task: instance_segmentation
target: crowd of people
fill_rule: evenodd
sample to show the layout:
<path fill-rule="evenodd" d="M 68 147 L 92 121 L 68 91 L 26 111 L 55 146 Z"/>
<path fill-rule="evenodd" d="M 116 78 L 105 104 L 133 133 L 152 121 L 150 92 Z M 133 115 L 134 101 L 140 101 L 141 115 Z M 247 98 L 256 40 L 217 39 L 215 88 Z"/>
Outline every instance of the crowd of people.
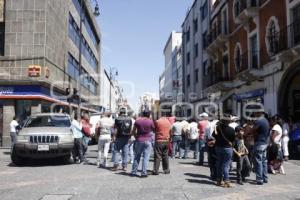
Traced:
<path fill-rule="evenodd" d="M 159 175 L 160 171 L 160 164 L 162 161 L 162 172 L 165 174 L 170 174 L 170 170 L 169 159 L 188 159 L 191 154 L 191 158 L 196 159 L 198 165 L 203 167 L 205 158 L 205 152 L 207 152 L 207 159 L 210 170 L 210 176 L 211 180 L 216 181 L 216 185 L 228 188 L 233 186 L 229 177 L 230 171 L 233 171 L 233 166 L 236 166 L 236 178 L 238 184 L 243 185 L 253 171 L 256 176 L 255 184 L 262 185 L 268 183 L 268 173 L 277 174 L 285 174 L 283 163 L 288 160 L 288 137 L 290 126 L 287 122 L 283 122 L 281 118 L 277 115 L 269 119 L 264 112 L 258 111 L 252 114 L 250 119 L 243 124 L 239 118 L 226 114 L 214 119 L 206 113 L 199 114 L 199 122 L 195 119 L 187 120 L 178 120 L 174 117 L 168 116 L 163 116 L 156 120 L 152 120 L 150 111 L 143 111 L 138 118 L 127 116 L 126 109 L 121 109 L 118 117 L 114 120 L 109 112 L 103 114 L 96 126 L 96 133 L 99 137 L 98 142 L 98 149 L 97 166 L 105 168 L 109 166 L 108 156 L 111 149 L 112 153 L 112 171 L 122 170 L 127 171 L 128 164 L 132 163 L 130 176 L 136 177 L 141 159 L 142 161 L 142 169 L 140 177 L 147 178 L 149 174 L 147 171 L 151 154 L 154 153 L 154 161 L 152 175 Z M 80 121 L 75 115 L 72 125 L 72 128 L 75 140 L 73 158 L 76 163 L 87 162 L 85 156 L 88 146 L 91 126 L 88 120 L 88 115 L 84 115 Z"/>

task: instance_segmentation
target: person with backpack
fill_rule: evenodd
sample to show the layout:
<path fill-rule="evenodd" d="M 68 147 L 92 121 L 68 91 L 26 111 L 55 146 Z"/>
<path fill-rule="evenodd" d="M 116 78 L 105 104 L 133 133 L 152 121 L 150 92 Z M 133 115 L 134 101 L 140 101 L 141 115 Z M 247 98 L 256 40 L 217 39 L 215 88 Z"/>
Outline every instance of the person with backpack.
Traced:
<path fill-rule="evenodd" d="M 117 171 L 119 167 L 119 160 L 120 151 L 122 151 L 122 170 L 125 171 L 127 170 L 128 159 L 129 149 L 129 139 L 131 138 L 132 126 L 132 120 L 131 118 L 127 116 L 127 113 L 126 108 L 121 108 L 119 114 L 119 118 L 118 116 L 115 120 L 115 126 L 116 132 L 114 136 L 113 135 L 114 147 L 114 152 L 113 150 L 114 158 L 114 166 L 111 171 Z"/>
<path fill-rule="evenodd" d="M 105 167 L 107 166 L 107 161 L 109 149 L 110 147 L 112 130 L 114 127 L 114 121 L 111 117 L 111 113 L 109 112 L 108 112 L 103 115 L 105 116 L 101 118 L 97 125 L 96 132 L 99 137 L 98 142 L 98 149 L 97 166 L 100 167 L 102 166 Z M 102 159 L 102 152 L 103 154 L 103 162 Z"/>

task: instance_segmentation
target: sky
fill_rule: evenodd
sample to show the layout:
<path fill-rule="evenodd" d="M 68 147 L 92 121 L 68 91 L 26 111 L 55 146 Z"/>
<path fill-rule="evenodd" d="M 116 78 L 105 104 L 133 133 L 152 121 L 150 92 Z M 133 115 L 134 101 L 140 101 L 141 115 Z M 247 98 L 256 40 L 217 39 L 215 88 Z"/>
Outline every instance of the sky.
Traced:
<path fill-rule="evenodd" d="M 136 110 L 139 97 L 146 92 L 155 93 L 158 98 L 159 86 L 159 77 L 162 73 L 164 69 L 164 62 L 163 49 L 172 30 L 181 31 L 181 25 L 189 8 L 192 4 L 193 0 L 99 0 L 100 4 L 101 14 L 98 19 L 101 28 L 102 36 L 102 65 L 105 69 L 116 68 L 119 74 L 116 78 L 124 89 L 124 93 L 128 98 L 129 104 Z"/>

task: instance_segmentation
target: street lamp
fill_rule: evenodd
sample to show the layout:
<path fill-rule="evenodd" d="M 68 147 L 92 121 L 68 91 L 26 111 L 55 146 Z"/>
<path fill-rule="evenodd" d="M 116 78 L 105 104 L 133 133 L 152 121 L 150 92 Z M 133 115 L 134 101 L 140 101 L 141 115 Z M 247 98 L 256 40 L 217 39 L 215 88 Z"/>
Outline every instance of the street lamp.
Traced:
<path fill-rule="evenodd" d="M 79 95 L 78 102 L 78 116 L 80 116 L 81 112 L 81 84 L 82 76 L 81 78 L 82 66 L 82 45 L 83 37 L 82 30 L 85 17 L 84 16 L 85 12 L 85 8 L 84 1 L 89 1 L 87 0 L 79 0 L 80 2 L 80 28 L 79 49 L 79 60 L 78 58 L 79 64 L 79 82 L 77 83 L 78 85 L 78 97 Z M 93 13 L 96 17 L 100 15 L 100 9 L 99 7 L 98 0 L 94 0 L 96 4 L 94 9 L 94 13 Z"/>
<path fill-rule="evenodd" d="M 110 111 L 112 111 L 112 93 L 111 95 L 112 91 L 112 83 L 115 76 L 118 76 L 118 72 L 117 68 L 111 68 L 110 66 L 109 71 L 110 69 L 110 75 L 109 77 L 110 81 L 109 79 L 110 83 L 110 101 L 109 103 L 110 107 Z"/>

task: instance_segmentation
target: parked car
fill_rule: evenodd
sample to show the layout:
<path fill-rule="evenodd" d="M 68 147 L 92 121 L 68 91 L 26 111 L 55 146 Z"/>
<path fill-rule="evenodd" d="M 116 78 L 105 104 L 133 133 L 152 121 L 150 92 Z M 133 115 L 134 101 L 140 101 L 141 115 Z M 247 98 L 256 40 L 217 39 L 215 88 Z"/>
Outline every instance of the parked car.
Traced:
<path fill-rule="evenodd" d="M 289 134 L 290 139 L 289 144 L 289 149 L 290 157 L 293 158 L 300 158 L 300 129 L 296 129 Z"/>
<path fill-rule="evenodd" d="M 36 114 L 29 117 L 24 124 L 22 128 L 18 133 L 16 142 L 13 146 L 11 155 L 11 159 L 13 163 L 17 165 L 21 165 L 25 159 L 33 159 L 56 158 L 60 158 L 67 162 L 70 158 L 71 154 L 74 144 L 74 138 L 70 128 L 71 124 L 71 120 L 69 115 L 65 114 L 51 113 L 45 113 L 41 114 Z"/>

